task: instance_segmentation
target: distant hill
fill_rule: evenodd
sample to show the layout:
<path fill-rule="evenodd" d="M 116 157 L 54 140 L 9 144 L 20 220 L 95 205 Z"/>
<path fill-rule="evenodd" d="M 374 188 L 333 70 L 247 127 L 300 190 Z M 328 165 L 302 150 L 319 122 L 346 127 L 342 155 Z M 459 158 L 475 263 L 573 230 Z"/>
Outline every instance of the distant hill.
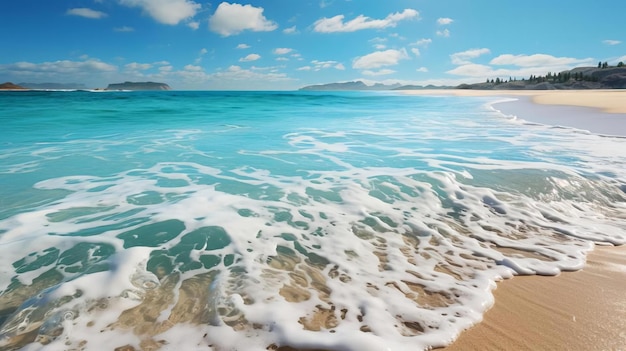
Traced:
<path fill-rule="evenodd" d="M 26 89 L 25 87 L 11 83 L 12 82 L 8 82 L 0 84 L 0 90 L 22 90 Z"/>
<path fill-rule="evenodd" d="M 340 91 L 373 90 L 391 90 L 397 88 L 401 86 L 400 84 L 396 84 L 388 85 L 378 83 L 370 86 L 361 81 L 349 81 L 351 82 L 334 83 L 315 85 L 306 86 L 299 89 L 305 91 Z"/>
<path fill-rule="evenodd" d="M 76 83 L 55 83 L 51 82 L 43 83 L 29 83 L 25 82 L 23 83 L 19 83 L 19 85 L 29 89 L 43 89 L 41 90 L 50 89 L 54 90 L 61 89 L 87 89 L 84 84 Z"/>
<path fill-rule="evenodd" d="M 109 84 L 105 90 L 172 90 L 168 85 L 164 83 L 152 82 L 127 82 L 121 83 Z"/>
<path fill-rule="evenodd" d="M 364 90 L 373 91 L 398 90 L 442 89 L 450 89 L 455 87 L 447 86 L 439 86 L 429 85 L 425 86 L 411 85 L 402 85 L 398 83 L 387 85 L 379 83 L 372 85 L 367 85 L 361 81 L 350 81 L 352 82 L 334 83 L 316 85 L 312 85 L 301 88 L 298 90 L 311 91 L 360 91 Z"/>
<path fill-rule="evenodd" d="M 415 85 L 405 85 L 392 89 L 395 90 L 429 90 L 448 89 L 452 89 L 456 87 L 448 86 L 441 86 L 429 85 L 425 86 Z"/>
<path fill-rule="evenodd" d="M 493 90 L 541 90 L 602 89 L 626 89 L 626 67 L 622 66 L 618 67 L 580 67 L 557 73 L 549 73 L 544 76 L 532 76 L 528 79 L 518 80 L 498 80 L 473 84 L 463 84 L 456 87 L 460 89 Z"/>

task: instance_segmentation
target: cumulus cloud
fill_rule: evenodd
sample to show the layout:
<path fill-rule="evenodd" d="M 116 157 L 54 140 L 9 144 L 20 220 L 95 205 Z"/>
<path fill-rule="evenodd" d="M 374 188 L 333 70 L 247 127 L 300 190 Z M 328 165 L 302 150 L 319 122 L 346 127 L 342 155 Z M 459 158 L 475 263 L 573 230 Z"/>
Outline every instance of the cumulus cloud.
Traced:
<path fill-rule="evenodd" d="M 147 14 L 161 24 L 175 25 L 184 20 L 194 17 L 199 9 L 201 8 L 201 5 L 191 0 L 119 0 L 120 4 L 130 7 L 139 7 Z"/>
<path fill-rule="evenodd" d="M 345 70 L 345 66 L 341 63 L 337 61 L 330 60 L 326 61 L 316 60 L 311 61 L 311 66 L 309 65 L 300 67 L 296 70 L 303 71 L 319 71 L 323 69 L 327 69 L 332 68 L 339 70 Z"/>
<path fill-rule="evenodd" d="M 472 63 L 468 60 L 473 59 L 485 54 L 489 54 L 490 50 L 486 48 L 482 48 L 478 49 L 472 49 L 450 55 L 451 60 L 453 64 L 458 65 L 467 64 Z"/>
<path fill-rule="evenodd" d="M 232 65 L 225 70 L 212 75 L 212 78 L 220 80 L 234 80 L 255 81 L 259 82 L 264 85 L 265 85 L 267 81 L 285 81 L 292 80 L 286 74 L 277 72 L 278 71 L 272 70 L 271 72 L 267 73 L 258 72 L 240 67 L 241 66 Z"/>
<path fill-rule="evenodd" d="M 362 71 L 362 74 L 369 76 L 379 76 L 392 74 L 396 72 L 396 71 L 389 69 L 382 69 L 377 71 L 367 70 Z"/>
<path fill-rule="evenodd" d="M 7 77 L 4 79 L 11 80 L 41 82 L 50 81 L 67 82 L 76 81 L 88 83 L 92 83 L 100 79 L 104 79 L 117 72 L 119 67 L 94 59 L 87 59 L 82 61 L 76 61 L 64 60 L 38 63 L 26 62 L 25 61 L 7 64 L 0 64 L 0 76 Z"/>
<path fill-rule="evenodd" d="M 427 47 L 431 42 L 432 44 L 432 39 L 428 38 L 424 38 L 419 40 L 413 44 L 412 45 Z"/>
<path fill-rule="evenodd" d="M 246 62 L 255 61 L 261 58 L 261 56 L 257 54 L 250 54 L 238 60 L 241 62 Z"/>
<path fill-rule="evenodd" d="M 375 69 L 386 66 L 390 66 L 398 64 L 400 60 L 409 58 L 409 57 L 405 49 L 397 50 L 391 49 L 389 50 L 381 51 L 377 51 L 361 57 L 357 57 L 353 62 L 353 68 L 358 69 Z"/>
<path fill-rule="evenodd" d="M 94 10 L 87 8 L 75 8 L 67 10 L 66 14 L 71 15 L 94 19 L 99 19 L 107 16 L 107 14 L 103 12 Z"/>
<path fill-rule="evenodd" d="M 187 22 L 187 26 L 193 29 L 194 30 L 200 29 L 199 28 L 199 22 L 195 21 L 193 21 L 188 23 Z"/>
<path fill-rule="evenodd" d="M 415 70 L 418 72 L 426 73 L 430 71 L 425 67 L 421 67 Z"/>
<path fill-rule="evenodd" d="M 287 28 L 283 30 L 283 33 L 288 34 L 294 34 L 298 33 L 296 26 L 294 24 L 294 26 Z"/>
<path fill-rule="evenodd" d="M 498 65 L 512 65 L 521 67 L 554 66 L 571 65 L 589 63 L 593 61 L 590 58 L 580 59 L 565 57 L 556 57 L 545 54 L 523 55 L 519 55 L 503 54 L 491 60 L 489 64 Z"/>
<path fill-rule="evenodd" d="M 545 54 L 523 55 L 517 55 L 505 54 L 497 57 L 491 60 L 489 65 L 467 62 L 447 72 L 447 73 L 461 76 L 478 78 L 482 79 L 500 77 L 527 77 L 531 75 L 543 75 L 549 72 L 557 72 L 566 70 L 577 66 L 586 65 L 595 65 L 595 60 L 591 58 L 582 59 L 563 57 L 556 57 Z"/>
<path fill-rule="evenodd" d="M 134 71 L 147 70 L 153 67 L 151 66 L 153 65 L 146 63 L 138 63 L 135 62 L 124 65 L 125 69 L 129 71 Z"/>
<path fill-rule="evenodd" d="M 293 49 L 289 48 L 277 48 L 275 49 L 274 49 L 273 53 L 277 55 L 284 55 L 289 53 L 293 51 Z"/>
<path fill-rule="evenodd" d="M 347 22 L 344 22 L 345 15 L 338 15 L 331 18 L 324 18 L 317 20 L 314 24 L 314 31 L 322 33 L 347 32 L 352 32 L 365 29 L 379 29 L 396 26 L 398 22 L 405 20 L 419 18 L 419 12 L 413 9 L 405 9 L 404 11 L 391 14 L 383 19 L 372 19 L 363 15 L 359 15 L 354 19 Z"/>
<path fill-rule="evenodd" d="M 420 50 L 417 48 L 411 48 L 411 52 L 417 57 L 421 55 Z"/>
<path fill-rule="evenodd" d="M 621 43 L 621 41 L 617 40 L 603 40 L 603 43 L 607 45 L 617 45 Z"/>
<path fill-rule="evenodd" d="M 195 65 L 194 65 L 189 64 L 184 66 L 184 70 L 187 71 L 198 72 L 203 71 L 202 67 Z"/>
<path fill-rule="evenodd" d="M 264 9 L 261 7 L 254 7 L 250 5 L 243 5 L 235 3 L 231 4 L 223 1 L 218 7 L 213 15 L 209 20 L 209 26 L 210 30 L 224 36 L 229 36 L 238 34 L 245 30 L 250 30 L 258 32 L 263 31 L 273 31 L 279 27 L 276 23 L 267 19 L 263 14 Z"/>
<path fill-rule="evenodd" d="M 443 29 L 445 30 L 437 31 L 436 30 L 436 35 L 438 36 L 445 37 L 449 37 L 450 35 L 450 31 L 447 29 Z"/>
<path fill-rule="evenodd" d="M 473 77 L 490 77 L 496 74 L 491 66 L 479 64 L 467 63 L 445 73 L 457 75 Z"/>
<path fill-rule="evenodd" d="M 88 59 L 84 61 L 75 61 L 63 60 L 51 62 L 36 63 L 26 62 L 19 62 L 11 64 L 0 65 L 0 71 L 7 71 L 20 72 L 26 74 L 36 74 L 40 73 L 59 74 L 87 73 L 90 72 L 110 72 L 118 70 L 116 66 L 93 59 Z"/>
<path fill-rule="evenodd" d="M 447 25 L 452 23 L 453 21 L 453 19 L 449 18 L 439 18 L 437 21 L 438 24 L 441 25 Z"/>
<path fill-rule="evenodd" d="M 247 49 L 251 47 L 252 46 L 243 43 L 242 44 L 238 44 L 236 48 L 239 49 Z"/>

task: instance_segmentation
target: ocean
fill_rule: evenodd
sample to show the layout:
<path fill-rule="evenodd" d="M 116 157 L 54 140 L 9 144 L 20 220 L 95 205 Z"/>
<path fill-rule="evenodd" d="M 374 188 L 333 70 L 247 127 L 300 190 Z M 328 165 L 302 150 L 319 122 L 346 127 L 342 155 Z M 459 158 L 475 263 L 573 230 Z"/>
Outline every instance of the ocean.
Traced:
<path fill-rule="evenodd" d="M 449 344 L 465 329 L 478 322 L 493 303 L 492 291 L 497 281 L 519 275 L 552 275 L 582 268 L 593 245 L 616 245 L 626 243 L 626 138 L 602 136 L 580 130 L 525 122 L 522 116 L 507 116 L 494 108 L 496 97 L 412 96 L 389 92 L 142 92 L 32 91 L 0 92 L 0 350 L 278 350 L 307 349 L 346 350 L 419 350 Z"/>

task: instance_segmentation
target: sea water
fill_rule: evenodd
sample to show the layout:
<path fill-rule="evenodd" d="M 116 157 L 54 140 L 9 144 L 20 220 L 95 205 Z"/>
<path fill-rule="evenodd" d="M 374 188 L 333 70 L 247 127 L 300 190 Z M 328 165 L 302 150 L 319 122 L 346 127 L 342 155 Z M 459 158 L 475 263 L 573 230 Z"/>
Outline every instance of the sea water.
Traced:
<path fill-rule="evenodd" d="M 0 92 L 0 349 L 55 350 L 286 350 L 290 348 L 340 350 L 417 350 L 449 344 L 463 330 L 480 321 L 485 310 L 492 306 L 494 282 L 520 274 L 557 275 L 560 271 L 581 269 L 592 246 L 623 244 L 626 240 L 626 139 L 596 135 L 579 130 L 532 124 L 490 108 L 493 98 L 407 96 L 398 93 L 314 92 L 39 92 Z"/>

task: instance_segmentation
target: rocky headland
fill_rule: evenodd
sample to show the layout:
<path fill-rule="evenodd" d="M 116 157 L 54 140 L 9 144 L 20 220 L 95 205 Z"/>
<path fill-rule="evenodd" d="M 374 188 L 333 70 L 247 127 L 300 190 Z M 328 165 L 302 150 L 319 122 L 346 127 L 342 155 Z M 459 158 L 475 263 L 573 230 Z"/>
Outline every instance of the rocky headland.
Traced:
<path fill-rule="evenodd" d="M 0 84 L 0 90 L 23 90 L 28 89 L 19 85 L 14 84 L 10 82 L 8 82 Z"/>

